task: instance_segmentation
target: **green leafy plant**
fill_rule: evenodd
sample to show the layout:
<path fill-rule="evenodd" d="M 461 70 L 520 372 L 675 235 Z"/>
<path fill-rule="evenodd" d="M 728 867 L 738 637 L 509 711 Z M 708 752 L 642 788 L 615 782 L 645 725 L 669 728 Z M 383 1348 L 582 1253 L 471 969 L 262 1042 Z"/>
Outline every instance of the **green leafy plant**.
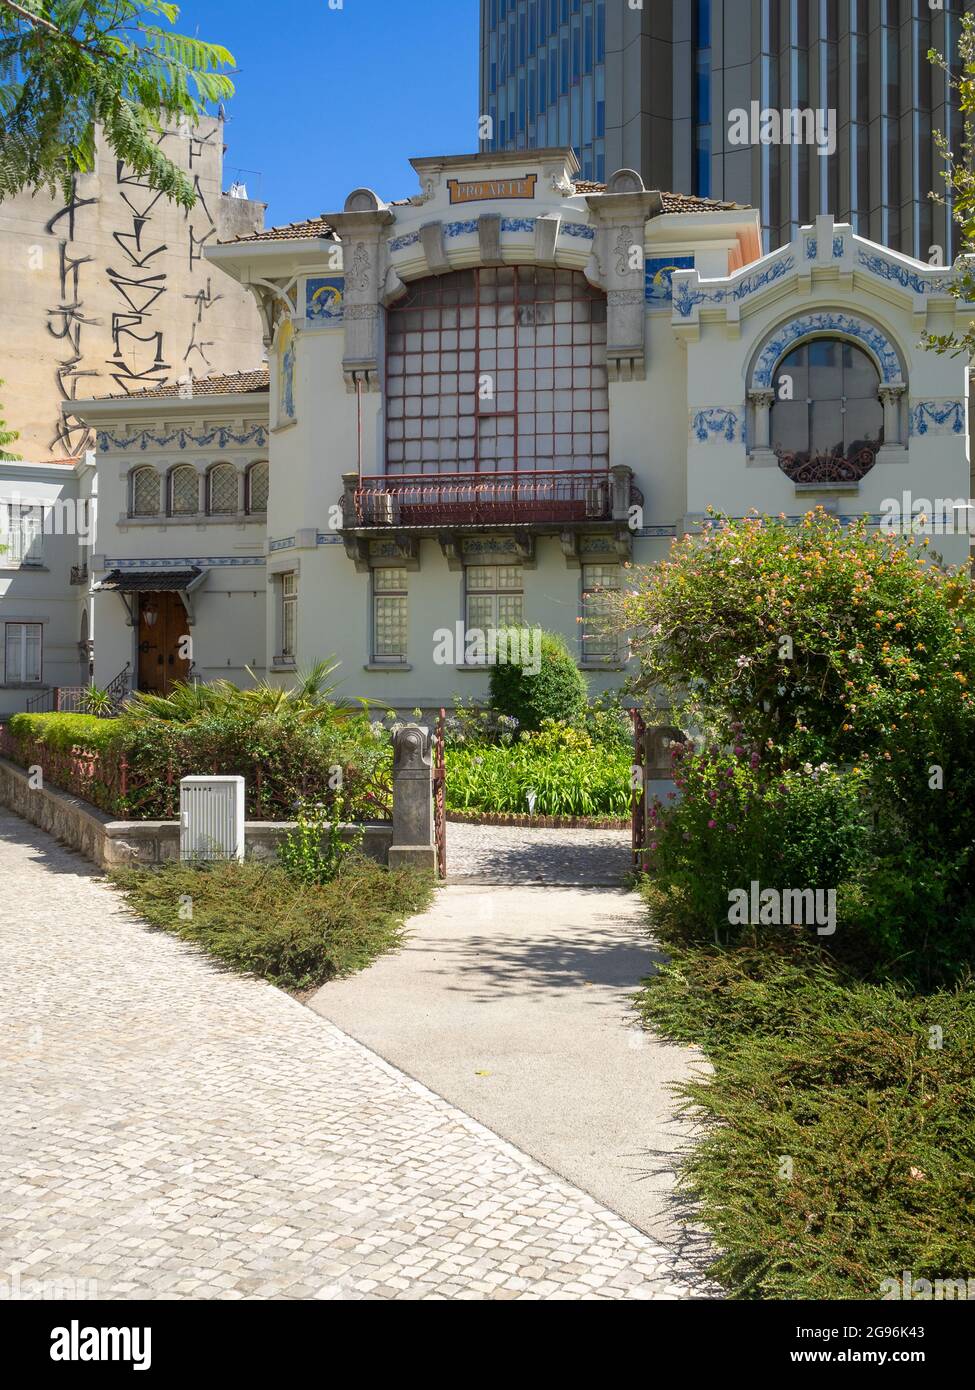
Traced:
<path fill-rule="evenodd" d="M 95 168 L 95 127 L 99 124 L 114 155 L 153 187 L 188 209 L 196 199 L 191 179 L 166 155 L 159 139 L 169 121 L 195 122 L 211 103 L 228 99 L 235 91 L 228 72 L 235 60 L 225 47 L 171 32 L 180 10 L 163 0 L 0 0 L 0 198 L 12 196 L 24 188 L 58 190 L 67 201 L 71 196 L 74 178 Z"/>
<path fill-rule="evenodd" d="M 342 795 L 337 795 L 330 806 L 305 802 L 299 809 L 296 828 L 286 837 L 279 850 L 279 860 L 289 877 L 296 882 L 308 884 L 324 884 L 333 881 L 347 856 L 357 853 L 365 834 L 360 827 L 347 834 L 344 823 L 345 803 Z"/>
<path fill-rule="evenodd" d="M 4 419 L 0 415 L 0 462 L 10 462 L 19 460 L 18 455 L 7 452 L 7 446 L 15 442 L 19 437 L 19 432 L 8 428 Z M 0 546 L 0 554 L 4 551 L 6 547 Z M 0 378 L 0 387 L 5 384 Z"/>
<path fill-rule="evenodd" d="M 91 714 L 75 714 L 61 713 L 33 714 L 19 713 L 11 716 L 9 723 L 10 733 L 20 741 L 35 740 L 59 751 L 70 751 L 74 746 L 96 751 L 119 750 L 124 742 L 124 727 L 118 719 L 103 719 Z"/>
<path fill-rule="evenodd" d="M 515 660 L 493 665 L 490 674 L 490 703 L 498 713 L 517 720 L 521 730 L 537 730 L 546 718 L 572 722 L 580 718 L 585 708 L 587 696 L 587 684 L 561 635 L 543 631 L 540 635 L 541 658 L 539 670 L 536 674 Z M 512 641 L 509 649 L 519 651 L 519 643 Z"/>
<path fill-rule="evenodd" d="M 631 767 L 627 749 L 611 751 L 595 745 L 585 730 L 546 719 L 540 730 L 524 732 L 514 744 L 488 744 L 450 748 L 447 753 L 447 805 L 449 810 L 560 817 L 600 817 L 623 818 L 629 814 Z"/>

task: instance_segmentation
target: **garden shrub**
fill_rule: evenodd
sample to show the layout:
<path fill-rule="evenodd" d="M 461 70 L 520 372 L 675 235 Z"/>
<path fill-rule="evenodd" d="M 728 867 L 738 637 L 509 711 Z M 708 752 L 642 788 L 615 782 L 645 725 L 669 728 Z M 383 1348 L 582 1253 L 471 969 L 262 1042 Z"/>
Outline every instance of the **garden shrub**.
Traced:
<path fill-rule="evenodd" d="M 378 956 L 401 945 L 404 920 L 427 907 L 432 896 L 433 879 L 412 869 L 388 870 L 358 855 L 347 857 L 333 881 L 325 884 L 297 883 L 277 864 L 218 862 L 204 865 L 175 863 L 152 869 L 129 868 L 115 871 L 111 878 L 125 891 L 130 907 L 148 922 L 202 948 L 232 968 L 264 978 L 285 989 L 305 990 L 364 968 Z M 186 918 L 185 903 L 192 902 L 192 917 Z"/>
<path fill-rule="evenodd" d="M 788 770 L 770 778 L 757 751 L 738 746 L 728 755 L 713 749 L 679 754 L 675 758 L 675 782 L 679 791 L 670 805 L 655 803 L 649 813 L 647 868 L 651 876 L 650 890 L 658 914 L 680 935 L 701 940 L 733 938 L 746 929 L 729 923 L 729 893 L 757 881 L 763 889 L 836 889 L 854 871 L 867 844 L 869 830 L 863 779 L 843 775 L 825 765 Z"/>
<path fill-rule="evenodd" d="M 781 940 L 729 949 L 682 943 L 664 935 L 670 962 L 658 971 L 637 1000 L 647 1026 L 677 1041 L 705 1046 L 714 1072 L 679 1088 L 705 1130 L 682 1166 L 680 1184 L 713 1234 L 718 1255 L 711 1272 L 737 1299 L 878 1300 L 886 1279 L 968 1276 L 975 1267 L 975 1188 L 970 1157 L 975 1150 L 975 1094 L 970 1083 L 970 1060 L 975 1044 L 975 995 L 969 987 L 918 995 L 896 983 L 863 983 L 810 943 Z M 782 1171 L 783 1155 L 792 1160 L 789 1176 Z"/>
<path fill-rule="evenodd" d="M 118 744 L 123 726 L 118 719 L 103 719 L 89 714 L 55 713 L 30 714 L 19 713 L 11 716 L 9 726 L 11 734 L 19 740 L 36 740 L 60 752 L 67 752 L 76 746 L 95 751 L 107 750 Z"/>
<path fill-rule="evenodd" d="M 537 730 L 546 718 L 570 722 L 580 719 L 585 708 L 588 690 L 586 681 L 561 635 L 542 631 L 540 671 L 534 675 L 516 661 L 495 664 L 490 671 L 490 703 L 499 713 L 517 720 L 521 730 Z M 511 647 L 518 652 L 519 644 L 512 642 Z"/>

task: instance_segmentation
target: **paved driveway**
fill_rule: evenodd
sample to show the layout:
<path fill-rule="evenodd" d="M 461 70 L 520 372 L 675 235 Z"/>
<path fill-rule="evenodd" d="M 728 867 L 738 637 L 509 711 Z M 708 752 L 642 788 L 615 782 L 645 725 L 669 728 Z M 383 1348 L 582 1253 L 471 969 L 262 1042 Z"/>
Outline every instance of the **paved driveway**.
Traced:
<path fill-rule="evenodd" d="M 223 973 L 190 948 L 135 921 L 85 863 L 42 832 L 0 810 L 0 1148 L 0 1280 L 25 1296 L 43 1296 L 53 1283 L 94 1281 L 98 1298 L 680 1298 L 707 1295 L 668 1250 L 323 1019 L 266 984 Z"/>

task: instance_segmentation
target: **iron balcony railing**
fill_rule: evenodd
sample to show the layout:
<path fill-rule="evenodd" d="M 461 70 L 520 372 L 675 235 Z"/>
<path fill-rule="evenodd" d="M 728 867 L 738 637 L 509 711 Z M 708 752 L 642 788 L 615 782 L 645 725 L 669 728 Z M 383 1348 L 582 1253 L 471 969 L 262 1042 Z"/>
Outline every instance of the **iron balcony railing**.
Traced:
<path fill-rule="evenodd" d="M 604 521 L 613 519 L 613 481 L 607 469 L 561 471 L 555 470 L 484 474 L 396 475 L 363 476 L 346 499 L 346 525 L 358 526 L 420 527 L 425 526 Z"/>

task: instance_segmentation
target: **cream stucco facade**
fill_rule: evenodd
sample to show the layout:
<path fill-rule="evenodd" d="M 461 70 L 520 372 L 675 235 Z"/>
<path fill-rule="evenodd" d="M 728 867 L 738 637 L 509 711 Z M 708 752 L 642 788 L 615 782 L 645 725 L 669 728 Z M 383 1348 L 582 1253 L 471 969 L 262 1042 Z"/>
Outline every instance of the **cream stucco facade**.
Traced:
<path fill-rule="evenodd" d="M 673 537 L 698 529 L 708 506 L 742 517 L 752 509 L 797 518 L 814 504 L 879 525 L 889 498 L 967 498 L 970 492 L 967 365 L 922 349 L 920 335 L 966 326 L 971 314 L 950 293 L 952 270 L 931 268 L 866 241 L 826 216 L 763 258 L 756 211 L 648 191 L 630 170 L 600 186 L 576 183 L 572 154 L 552 151 L 414 160 L 421 190 L 410 201 L 389 205 L 365 188 L 351 193 L 342 212 L 207 248 L 212 273 L 252 292 L 261 314 L 271 372 L 197 383 L 191 399 L 169 390 L 78 404 L 78 414 L 97 434 L 99 518 L 92 563 L 96 684 L 112 678 L 127 661 L 137 679 L 154 584 L 175 573 L 194 677 L 247 679 L 247 668 L 287 682 L 293 670 L 333 654 L 340 660 L 344 694 L 406 709 L 487 695 L 489 673 L 443 641 L 456 628 L 524 623 L 563 632 L 597 689 L 623 680 L 626 664 L 579 622 L 602 589 L 626 582 L 627 566 L 665 558 Z M 965 524 L 933 544 L 953 564 L 969 558 Z M 833 453 L 814 448 L 817 421 L 829 417 L 841 434 Z M 270 465 L 266 513 L 247 481 L 264 460 Z M 151 482 L 140 468 L 159 474 L 158 509 L 143 515 Z"/>

